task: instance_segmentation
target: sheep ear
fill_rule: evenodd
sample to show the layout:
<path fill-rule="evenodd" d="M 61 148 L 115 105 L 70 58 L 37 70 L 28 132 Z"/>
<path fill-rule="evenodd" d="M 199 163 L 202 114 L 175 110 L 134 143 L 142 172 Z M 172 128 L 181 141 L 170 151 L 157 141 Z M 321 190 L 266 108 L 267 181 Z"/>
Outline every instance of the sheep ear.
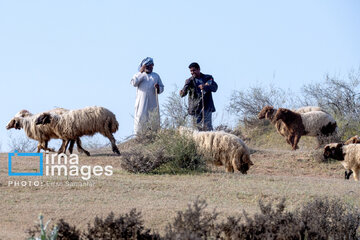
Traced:
<path fill-rule="evenodd" d="M 51 121 L 51 115 L 49 114 L 43 114 L 37 118 L 36 121 L 36 125 L 43 124 L 49 124 Z"/>
<path fill-rule="evenodd" d="M 13 119 L 7 124 L 6 129 L 8 130 L 15 127 L 15 119 Z"/>
<path fill-rule="evenodd" d="M 343 143 L 338 143 L 336 147 L 337 149 L 341 149 L 343 147 Z"/>

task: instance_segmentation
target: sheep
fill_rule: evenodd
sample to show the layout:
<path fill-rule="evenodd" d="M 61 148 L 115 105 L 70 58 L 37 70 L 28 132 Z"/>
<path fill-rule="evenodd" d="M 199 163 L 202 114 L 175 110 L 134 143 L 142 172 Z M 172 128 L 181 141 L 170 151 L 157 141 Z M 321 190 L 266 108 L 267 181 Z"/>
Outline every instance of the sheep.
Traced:
<path fill-rule="evenodd" d="M 288 137 L 290 134 L 289 129 L 288 131 L 287 127 L 282 120 L 276 121 L 275 121 L 274 117 L 277 111 L 278 110 L 271 106 L 266 106 L 259 112 L 258 117 L 258 119 L 266 119 L 270 121 L 275 127 L 279 134 L 285 138 L 288 144 L 292 145 L 293 144 L 289 141 Z M 319 107 L 311 106 L 305 106 L 293 111 L 300 113 L 304 113 L 314 111 L 321 111 L 323 110 Z"/>
<path fill-rule="evenodd" d="M 234 172 L 235 169 L 239 171 L 243 174 L 246 174 L 249 169 L 253 164 L 250 159 L 250 155 L 248 147 L 245 144 L 240 138 L 232 134 L 221 131 L 202 131 L 192 130 L 184 127 L 180 127 L 179 132 L 183 135 L 187 136 L 194 140 L 198 148 L 202 153 L 206 154 L 210 154 L 213 159 L 213 165 L 220 166 L 224 165 L 226 172 Z"/>
<path fill-rule="evenodd" d="M 294 111 L 298 113 L 305 113 L 315 111 L 322 111 L 326 113 L 327 112 L 322 109 L 322 108 L 315 106 L 304 106 L 306 107 L 302 107 L 295 110 Z"/>
<path fill-rule="evenodd" d="M 292 144 L 292 149 L 295 150 L 299 147 L 297 145 L 302 135 L 303 136 L 316 136 L 320 145 L 322 145 L 324 137 L 334 135 L 337 133 L 337 124 L 332 116 L 322 111 L 315 111 L 304 113 L 297 113 L 288 109 L 283 108 L 279 108 L 274 117 L 274 121 L 282 120 L 286 126 L 290 133 L 287 137 L 288 141 Z"/>
<path fill-rule="evenodd" d="M 350 138 L 346 141 L 345 140 L 344 145 L 355 144 L 356 144 L 360 143 L 360 137 L 357 135 L 354 136 Z M 347 179 L 348 180 L 353 172 L 352 172 L 351 168 L 348 173 L 346 169 L 345 172 L 345 179 Z"/>
<path fill-rule="evenodd" d="M 16 114 L 14 118 L 10 120 L 6 127 L 8 130 L 12 128 L 19 130 L 23 127 L 25 132 L 28 137 L 38 141 L 37 151 L 38 153 L 42 149 L 45 151 L 54 151 L 54 149 L 48 148 L 48 142 L 50 139 L 54 139 L 58 138 L 54 132 L 51 127 L 41 125 L 37 126 L 34 119 L 36 119 L 38 115 L 34 115 L 27 110 L 21 110 Z M 76 141 L 79 152 L 83 152 L 89 156 L 89 152 L 82 148 L 80 139 L 78 138 Z M 58 114 L 62 114 L 68 111 L 67 109 L 60 108 L 56 108 L 49 111 Z M 72 154 L 72 148 L 68 149 Z M 75 142 L 72 142 L 72 147 Z"/>
<path fill-rule="evenodd" d="M 354 144 L 344 145 L 341 143 L 330 143 L 325 146 L 323 156 L 324 154 L 325 159 L 330 158 L 332 158 L 336 160 L 342 161 L 341 163 L 344 167 L 346 170 L 350 170 L 350 173 L 347 175 L 346 171 L 345 173 L 345 177 L 347 180 L 349 176 L 350 177 L 352 171 L 354 173 L 354 177 L 355 181 L 359 181 L 360 161 L 360 145 L 358 144 Z"/>
<path fill-rule="evenodd" d="M 360 143 L 360 137 L 357 135 L 354 136 L 350 138 L 346 141 L 345 140 L 344 145 L 352 144 L 356 144 Z"/>
<path fill-rule="evenodd" d="M 88 107 L 81 109 L 75 110 L 71 110 L 67 112 L 60 115 L 55 113 L 42 113 L 36 120 L 36 124 L 42 124 L 44 125 L 49 124 L 49 126 L 53 128 L 54 131 L 58 137 L 64 140 L 62 145 L 59 150 L 59 153 L 65 152 L 69 141 L 74 140 L 82 136 L 87 135 L 91 136 L 95 134 L 95 133 L 99 133 L 106 137 L 110 140 L 112 147 L 112 151 L 120 156 L 120 153 L 116 145 L 115 139 L 112 134 L 118 130 L 118 123 L 115 116 L 112 112 L 105 108 L 101 107 L 94 106 L 92 107 Z"/>

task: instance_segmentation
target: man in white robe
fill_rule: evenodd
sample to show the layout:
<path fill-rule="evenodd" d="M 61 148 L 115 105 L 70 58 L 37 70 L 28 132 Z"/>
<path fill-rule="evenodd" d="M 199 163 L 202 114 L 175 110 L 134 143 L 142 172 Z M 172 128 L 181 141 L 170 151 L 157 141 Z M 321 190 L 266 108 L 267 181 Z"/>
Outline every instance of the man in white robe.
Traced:
<path fill-rule="evenodd" d="M 153 65 L 154 67 L 153 58 L 147 57 L 140 63 L 139 68 L 139 72 L 135 74 L 131 80 L 132 85 L 137 88 L 136 97 L 135 107 L 134 124 L 134 128 L 135 134 L 139 134 L 143 130 L 147 130 L 144 128 L 150 128 L 153 130 L 159 129 L 160 125 L 159 107 L 158 104 L 157 94 L 161 94 L 164 90 L 164 86 L 161 80 L 159 75 L 153 71 Z"/>

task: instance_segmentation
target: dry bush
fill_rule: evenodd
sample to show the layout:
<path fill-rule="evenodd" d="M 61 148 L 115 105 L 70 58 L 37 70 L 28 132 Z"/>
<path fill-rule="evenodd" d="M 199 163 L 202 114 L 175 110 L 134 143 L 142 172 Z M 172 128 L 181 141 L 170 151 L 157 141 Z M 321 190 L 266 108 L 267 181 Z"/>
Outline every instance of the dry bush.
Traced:
<path fill-rule="evenodd" d="M 10 132 L 8 135 L 10 142 L 8 143 L 9 149 L 10 147 L 10 152 L 12 152 L 16 150 L 19 152 L 34 152 L 37 148 L 37 142 L 33 140 L 28 138 L 25 136 L 20 134 L 16 134 L 16 136 L 12 135 Z"/>
<path fill-rule="evenodd" d="M 114 213 L 110 213 L 105 219 L 103 219 L 96 217 L 94 221 L 93 225 L 88 224 L 87 233 L 83 235 L 85 235 L 85 239 L 93 240 L 98 239 L 143 239 L 161 239 L 157 234 L 151 232 L 151 230 L 144 227 L 144 223 L 141 217 L 141 213 L 136 211 L 136 209 L 133 209 L 128 213 L 115 218 Z"/>
<path fill-rule="evenodd" d="M 297 211 L 299 222 L 304 225 L 307 240 L 308 239 L 359 239 L 360 235 L 356 233 L 360 225 L 360 213 L 358 209 L 355 209 L 349 205 L 344 203 L 338 199 L 318 198 L 305 204 L 303 208 Z"/>
<path fill-rule="evenodd" d="M 59 227 L 58 238 L 56 239 L 63 240 L 80 240 L 81 238 L 81 234 L 82 234 L 80 230 L 75 227 L 77 226 L 72 226 L 63 219 L 61 219 L 57 222 L 57 226 Z"/>
<path fill-rule="evenodd" d="M 186 101 L 188 100 L 185 98 L 181 98 L 178 92 L 179 92 L 177 88 L 172 92 L 170 94 L 165 101 L 165 102 L 162 106 L 161 111 L 163 116 L 166 116 L 165 121 L 164 119 L 163 126 L 166 128 L 178 129 L 181 126 L 189 126 L 191 125 L 191 121 L 190 117 L 188 113 L 188 107 Z"/>
<path fill-rule="evenodd" d="M 325 81 L 318 83 L 304 85 L 302 88 L 303 96 L 303 105 L 318 105 L 335 117 L 339 128 L 339 136 L 344 140 L 357 134 L 359 130 L 360 124 L 358 120 L 360 117 L 360 67 L 358 71 L 350 71 L 346 80 L 338 76 L 326 76 Z"/>
<path fill-rule="evenodd" d="M 206 167 L 206 162 L 205 157 L 201 155 L 197 152 L 195 142 L 191 139 L 182 136 L 174 130 L 168 130 L 154 131 L 148 130 L 150 131 L 144 131 L 135 138 L 130 147 L 125 150 L 122 150 L 122 161 L 121 165 L 123 169 L 133 173 L 185 173 L 193 171 L 204 171 Z"/>
<path fill-rule="evenodd" d="M 153 151 L 149 151 L 141 145 L 136 145 L 126 151 L 122 153 L 122 158 L 121 167 L 126 170 L 132 173 L 149 173 L 153 171 L 159 167 L 163 164 L 171 160 L 164 156 L 164 149 L 156 149 Z"/>
<path fill-rule="evenodd" d="M 275 205 L 271 202 L 265 204 L 261 201 L 259 201 L 260 212 L 250 216 L 245 212 L 236 216 L 229 216 L 222 222 L 217 221 L 219 214 L 214 210 L 211 212 L 207 211 L 207 205 L 205 201 L 197 199 L 184 211 L 179 211 L 174 219 L 167 225 L 163 236 L 145 227 L 140 213 L 133 209 L 128 213 L 120 215 L 116 219 L 112 212 L 104 219 L 96 217 L 92 224 L 88 223 L 88 229 L 81 232 L 63 220 L 58 221 L 59 231 L 59 239 L 70 239 L 74 240 L 81 239 L 162 239 L 170 240 L 194 239 L 294 239 L 360 239 L 359 231 L 360 223 L 360 211 L 354 208 L 338 199 L 317 198 L 290 212 L 286 210 L 285 198 Z M 40 231 L 38 227 L 28 233 L 34 235 Z"/>
<path fill-rule="evenodd" d="M 166 232 L 164 239 L 176 239 L 180 240 L 184 239 L 213 239 L 216 235 L 216 221 L 218 214 L 214 210 L 211 214 L 205 210 L 207 206 L 206 201 L 202 200 L 196 199 L 192 205 L 188 205 L 188 209 L 184 211 L 178 211 L 177 215 L 171 224 L 168 224 L 165 230 Z"/>
<path fill-rule="evenodd" d="M 273 208 L 273 203 L 263 204 L 260 200 L 259 202 L 260 212 L 251 217 L 244 211 L 243 216 L 233 217 L 228 217 L 227 220 L 218 225 L 219 230 L 218 231 L 221 239 L 302 239 L 301 236 L 304 230 L 304 228 L 298 221 L 294 213 L 286 212 L 285 209 L 285 198 Z"/>
<path fill-rule="evenodd" d="M 258 125 L 261 121 L 256 118 L 258 114 L 264 106 L 268 105 L 278 107 L 292 107 L 294 102 L 295 95 L 292 93 L 290 93 L 290 90 L 286 91 L 278 87 L 270 86 L 267 88 L 259 85 L 243 91 L 234 91 L 231 96 L 229 105 L 227 106 L 227 110 L 231 113 L 237 116 L 240 122 L 252 125 Z"/>

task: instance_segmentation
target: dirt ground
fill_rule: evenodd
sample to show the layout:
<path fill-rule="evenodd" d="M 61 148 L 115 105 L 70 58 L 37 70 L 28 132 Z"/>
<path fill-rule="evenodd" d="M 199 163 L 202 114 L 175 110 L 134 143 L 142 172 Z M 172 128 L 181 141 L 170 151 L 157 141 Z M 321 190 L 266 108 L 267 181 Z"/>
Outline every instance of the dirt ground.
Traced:
<path fill-rule="evenodd" d="M 116 214 L 124 213 L 133 208 L 141 211 L 147 227 L 162 232 L 167 223 L 175 217 L 177 211 L 186 209 L 187 205 L 192 202 L 198 197 L 207 201 L 209 212 L 215 208 L 223 217 L 240 213 L 244 210 L 250 213 L 258 212 L 258 201 L 279 200 L 286 196 L 287 209 L 291 210 L 318 196 L 336 197 L 355 206 L 360 207 L 360 183 L 353 180 L 344 180 L 344 169 L 339 162 L 321 163 L 316 160 L 321 152 L 300 150 L 295 152 L 287 150 L 276 150 L 256 149 L 251 158 L 255 165 L 249 171 L 246 176 L 238 172 L 234 174 L 227 174 L 222 167 L 212 167 L 212 171 L 207 173 L 191 175 L 155 175 L 129 174 L 120 168 L 120 157 L 113 155 L 109 149 L 96 152 L 92 151 L 92 156 L 79 155 L 80 165 L 101 166 L 111 165 L 113 169 L 113 176 L 94 176 L 86 182 L 79 177 L 25 176 L 8 176 L 8 155 L 4 153 L 0 154 L 0 239 L 24 239 L 27 235 L 24 231 L 33 226 L 40 213 L 44 214 L 46 220 L 50 219 L 54 222 L 61 218 L 72 224 L 76 224 L 80 229 L 85 229 L 88 222 L 93 220 L 95 216 L 106 216 L 112 211 Z M 38 167 L 32 160 L 24 161 L 20 160 L 13 162 L 14 171 L 34 170 Z M 20 186 L 14 186 L 13 182 L 18 182 Z M 42 186 L 30 186 L 38 183 Z M 28 184 L 22 187 L 21 183 Z"/>

